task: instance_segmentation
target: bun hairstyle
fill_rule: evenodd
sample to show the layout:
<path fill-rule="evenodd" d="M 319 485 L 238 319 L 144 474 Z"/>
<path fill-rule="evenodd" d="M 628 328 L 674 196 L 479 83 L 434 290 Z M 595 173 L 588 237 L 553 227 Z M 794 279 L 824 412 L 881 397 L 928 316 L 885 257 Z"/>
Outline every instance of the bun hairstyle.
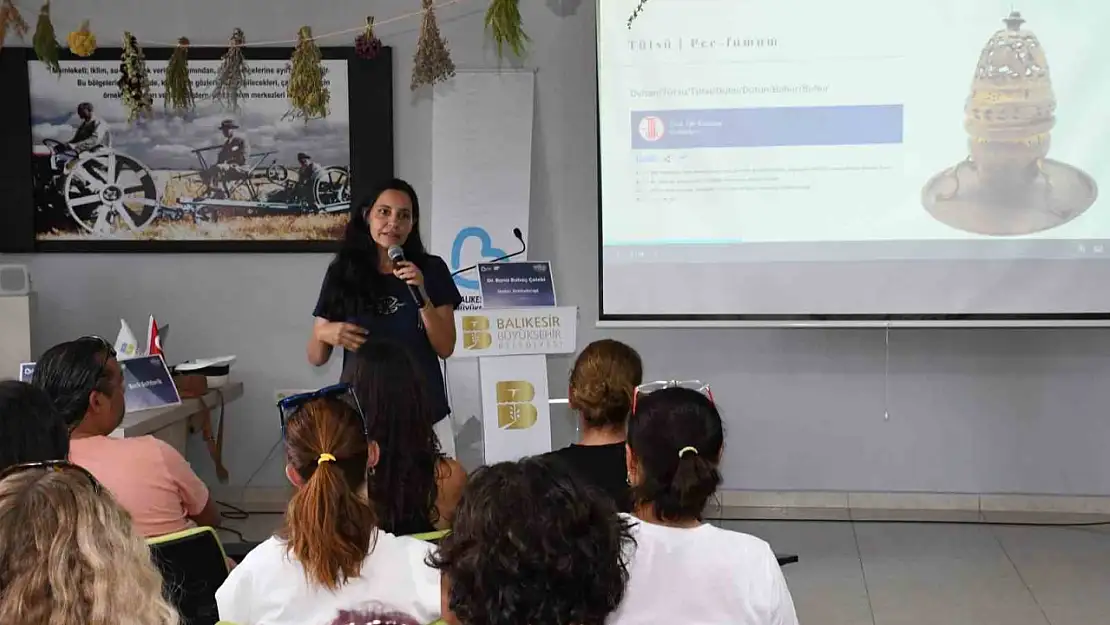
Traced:
<path fill-rule="evenodd" d="M 655 516 L 660 520 L 669 522 L 700 520 L 706 505 L 722 481 L 718 466 L 724 438 L 722 421 L 714 404 L 705 396 L 697 391 L 683 388 L 666 388 L 639 397 L 635 413 L 629 422 L 627 443 L 639 474 L 632 491 L 635 505 L 651 505 Z"/>
<path fill-rule="evenodd" d="M 377 517 L 363 489 L 367 481 L 368 443 L 363 431 L 362 418 L 352 406 L 337 398 L 321 398 L 307 402 L 286 420 L 286 446 L 288 462 L 304 482 L 290 500 L 284 524 L 277 536 L 287 541 L 287 549 L 302 565 L 310 582 L 335 590 L 349 578 L 358 576 L 376 537 Z"/>
<path fill-rule="evenodd" d="M 582 415 L 588 425 L 592 427 L 624 426 L 631 410 L 635 388 L 642 382 L 643 368 L 640 356 L 632 347 L 613 339 L 602 339 L 591 343 L 580 353 L 576 360 L 570 376 L 570 399 L 572 407 Z"/>

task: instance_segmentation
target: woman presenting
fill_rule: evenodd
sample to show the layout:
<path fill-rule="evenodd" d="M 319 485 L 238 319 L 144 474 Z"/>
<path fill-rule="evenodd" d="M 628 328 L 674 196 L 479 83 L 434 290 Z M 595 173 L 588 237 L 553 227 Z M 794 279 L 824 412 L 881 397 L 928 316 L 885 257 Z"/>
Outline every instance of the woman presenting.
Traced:
<path fill-rule="evenodd" d="M 426 251 L 419 234 L 419 206 L 415 190 L 404 180 L 394 179 L 383 184 L 363 202 L 353 206 L 341 248 L 328 268 L 314 312 L 315 320 L 307 351 L 308 361 L 318 367 L 328 362 L 334 348 L 344 349 L 344 370 L 350 353 L 357 351 L 369 335 L 395 342 L 407 348 L 428 383 L 435 422 L 434 427 L 444 453 L 453 458 L 455 449 L 444 382 L 439 360 L 453 354 L 456 337 L 453 312 L 463 300 L 444 261 Z M 404 260 L 395 263 L 389 258 L 388 249 L 398 245 L 404 250 Z M 421 293 L 423 305 L 419 306 L 411 291 L 413 286 Z"/>

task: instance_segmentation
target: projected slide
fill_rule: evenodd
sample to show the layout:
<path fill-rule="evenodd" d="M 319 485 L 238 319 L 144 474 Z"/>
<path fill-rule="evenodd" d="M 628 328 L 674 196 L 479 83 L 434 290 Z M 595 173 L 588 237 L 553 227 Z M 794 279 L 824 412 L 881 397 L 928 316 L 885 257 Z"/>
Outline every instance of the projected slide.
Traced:
<path fill-rule="evenodd" d="M 635 21 L 628 20 L 637 0 L 599 0 L 598 84 L 601 179 L 603 312 L 608 315 L 712 315 L 1063 314 L 1110 311 L 1110 296 L 1073 293 L 1060 297 L 1060 287 L 1089 288 L 1075 281 L 1110 278 L 1110 68 L 1104 52 L 1110 2 L 1091 0 L 837 0 L 650 0 Z M 671 271 L 686 292 L 663 299 L 630 286 L 646 279 L 666 279 Z M 1086 263 L 1079 275 L 1063 275 Z"/>

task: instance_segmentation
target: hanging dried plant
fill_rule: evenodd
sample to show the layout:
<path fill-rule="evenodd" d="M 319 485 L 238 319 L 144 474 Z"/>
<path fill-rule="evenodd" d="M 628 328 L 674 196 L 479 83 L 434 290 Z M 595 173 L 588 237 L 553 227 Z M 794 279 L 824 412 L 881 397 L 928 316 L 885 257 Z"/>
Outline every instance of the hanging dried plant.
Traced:
<path fill-rule="evenodd" d="M 240 111 L 239 100 L 248 69 L 242 49 L 245 44 L 245 35 L 241 28 L 235 28 L 229 40 L 228 48 L 222 58 L 215 82 L 215 86 L 211 94 L 211 98 L 221 103 L 227 109 L 236 112 Z"/>
<path fill-rule="evenodd" d="M 96 37 L 91 32 L 89 28 L 89 20 L 84 20 L 77 31 L 70 32 L 67 38 L 67 41 L 70 52 L 81 57 L 89 57 L 96 49 Z"/>
<path fill-rule="evenodd" d="M 376 57 L 382 47 L 382 42 L 375 34 L 373 30 L 374 18 L 368 16 L 366 26 L 364 32 L 359 34 L 356 38 L 355 43 L 355 50 L 357 57 L 365 59 L 372 59 Z"/>
<path fill-rule="evenodd" d="M 13 33 L 23 40 L 29 31 L 29 26 L 22 16 L 18 8 L 13 4 L 12 0 L 0 0 L 0 49 L 2 49 L 9 31 Z"/>
<path fill-rule="evenodd" d="M 627 23 L 628 29 L 632 29 L 632 23 L 642 12 L 647 0 L 640 0 L 630 16 Z"/>
<path fill-rule="evenodd" d="M 188 69 L 188 48 L 190 43 L 187 38 L 183 37 L 178 40 L 178 44 L 167 65 L 165 81 L 165 98 L 164 105 L 179 113 L 184 113 L 195 109 L 195 99 L 193 86 Z"/>
<path fill-rule="evenodd" d="M 424 14 L 416 52 L 414 56 L 414 66 L 411 83 L 411 89 L 415 90 L 421 86 L 425 85 L 429 86 L 455 76 L 455 67 L 447 47 L 447 43 L 440 33 L 433 7 L 432 0 L 422 0 Z"/>
<path fill-rule="evenodd" d="M 287 89 L 287 94 L 292 108 L 287 116 L 306 120 L 325 117 L 329 114 L 330 92 L 324 81 L 324 69 L 322 63 L 322 54 L 312 35 L 311 29 L 307 26 L 302 26 L 298 32 L 298 42 L 291 58 L 289 83 Z"/>
<path fill-rule="evenodd" d="M 498 55 L 504 59 L 503 47 L 506 43 L 517 57 L 522 57 L 525 52 L 525 44 L 531 40 L 523 29 L 522 19 L 519 7 L 519 0 L 491 0 L 485 16 L 485 26 L 497 45 Z"/>
<path fill-rule="evenodd" d="M 59 61 L 59 48 L 54 27 L 50 15 L 50 2 L 47 0 L 43 5 L 39 14 L 33 40 L 33 48 L 38 58 L 47 68 L 51 72 L 60 75 L 61 71 Z"/>
<path fill-rule="evenodd" d="M 123 102 L 128 110 L 128 121 L 134 121 L 145 115 L 149 117 L 152 113 L 153 107 L 153 100 L 150 89 L 149 77 L 144 54 L 135 37 L 129 32 L 125 32 L 123 43 L 123 54 L 120 69 L 121 74 L 118 84 Z"/>

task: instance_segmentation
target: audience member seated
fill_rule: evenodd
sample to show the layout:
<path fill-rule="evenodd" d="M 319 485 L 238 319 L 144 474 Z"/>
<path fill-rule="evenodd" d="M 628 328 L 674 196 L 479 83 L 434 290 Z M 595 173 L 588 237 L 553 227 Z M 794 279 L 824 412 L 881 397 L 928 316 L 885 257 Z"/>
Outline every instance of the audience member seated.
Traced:
<path fill-rule="evenodd" d="M 47 464 L 37 463 L 9 467 L 0 480 L 0 590 L 0 623 L 11 625 L 79 624 L 84 625 L 177 625 L 180 617 L 162 596 L 162 578 L 152 563 L 146 543 L 134 531 L 128 514 L 96 482 L 85 470 L 61 460 Z"/>
<path fill-rule="evenodd" d="M 122 370 L 112 346 L 99 337 L 86 337 L 50 348 L 37 362 L 32 382 L 48 394 L 70 433 L 70 461 L 87 469 L 105 486 L 131 515 L 137 532 L 148 537 L 163 535 L 202 525 L 215 526 L 219 520 L 219 515 L 206 487 L 181 454 L 168 444 L 151 436 L 128 438 L 114 438 L 107 436 L 122 423 L 125 411 Z"/>
<path fill-rule="evenodd" d="M 369 435 L 380 447 L 380 459 L 370 479 L 370 496 L 376 505 L 379 527 L 396 535 L 416 534 L 449 528 L 454 511 L 466 481 L 466 473 L 462 465 L 442 453 L 433 426 L 435 415 L 426 383 L 404 345 L 372 339 L 363 345 L 344 373 L 343 380 L 351 384 L 367 419 Z"/>
<path fill-rule="evenodd" d="M 767 542 L 742 533 L 725 530 L 702 522 L 703 510 L 722 480 L 718 469 L 724 437 L 721 419 L 710 397 L 692 388 L 671 387 L 638 396 L 628 430 L 628 472 L 633 491 L 636 521 L 632 530 L 636 543 L 625 600 L 610 625 L 681 623 L 692 625 L 798 625 L 793 602 L 777 560 Z M 696 385 L 707 393 L 707 387 Z"/>
<path fill-rule="evenodd" d="M 586 484 L 561 463 L 544 456 L 478 469 L 469 481 L 459 504 L 451 534 L 444 538 L 430 562 L 443 572 L 443 611 L 447 622 L 456 625 L 512 625 L 531 624 L 602 625 L 621 601 L 628 576 L 627 555 L 631 549 L 628 519 L 620 517 L 611 501 Z"/>
<path fill-rule="evenodd" d="M 282 530 L 250 552 L 215 594 L 221 619 L 241 625 L 310 625 L 331 623 L 341 611 L 355 609 L 373 600 L 416 617 L 420 623 L 430 623 L 440 617 L 440 575 L 425 562 L 433 546 L 415 539 L 395 536 L 377 528 L 376 513 L 367 496 L 367 474 L 378 463 L 378 444 L 367 441 L 362 415 L 338 393 L 349 395 L 347 388 L 333 389 L 287 398 L 281 402 L 287 462 L 286 476 L 297 489 L 288 506 Z"/>
<path fill-rule="evenodd" d="M 625 449 L 626 427 L 635 388 L 642 382 L 642 363 L 639 354 L 629 346 L 613 339 L 603 339 L 589 344 L 577 357 L 570 376 L 569 393 L 569 406 L 578 413 L 582 435 L 579 443 L 550 453 L 575 470 L 590 484 L 601 489 L 611 497 L 621 512 L 631 512 L 631 501 L 625 466 Z"/>
<path fill-rule="evenodd" d="M 18 463 L 66 459 L 69 451 L 69 440 L 66 428 L 44 391 L 26 383 L 17 381 L 0 381 L 0 471 Z"/>

